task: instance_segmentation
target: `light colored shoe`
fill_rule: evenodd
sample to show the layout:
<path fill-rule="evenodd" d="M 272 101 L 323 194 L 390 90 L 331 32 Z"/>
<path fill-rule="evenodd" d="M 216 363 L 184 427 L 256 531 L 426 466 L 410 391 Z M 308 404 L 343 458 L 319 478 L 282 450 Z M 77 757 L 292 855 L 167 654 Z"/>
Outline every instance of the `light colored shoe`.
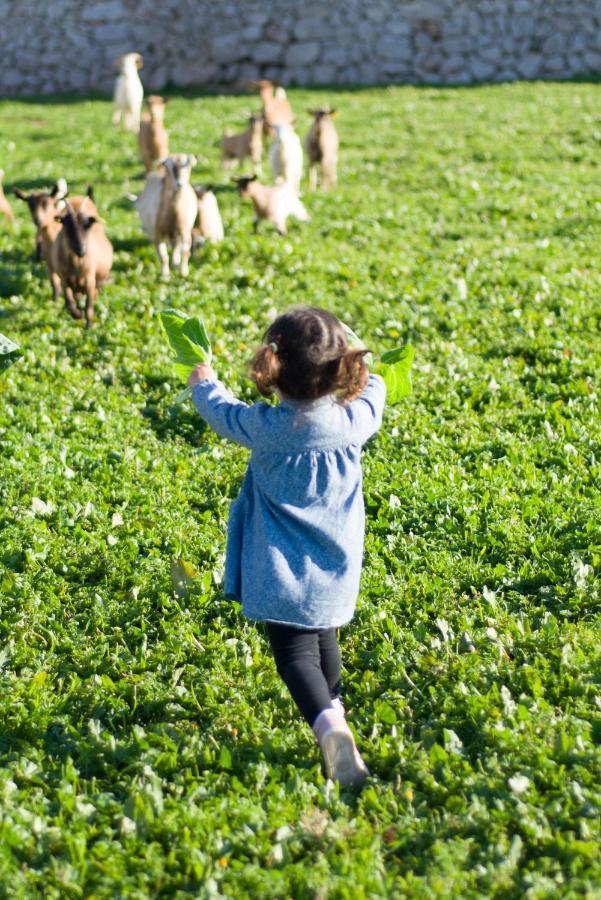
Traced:
<path fill-rule="evenodd" d="M 357 749 L 351 730 L 346 725 L 346 728 L 333 728 L 326 732 L 321 742 L 321 746 L 328 778 L 338 782 L 343 787 L 357 786 L 364 782 L 369 774 L 367 767 Z"/>

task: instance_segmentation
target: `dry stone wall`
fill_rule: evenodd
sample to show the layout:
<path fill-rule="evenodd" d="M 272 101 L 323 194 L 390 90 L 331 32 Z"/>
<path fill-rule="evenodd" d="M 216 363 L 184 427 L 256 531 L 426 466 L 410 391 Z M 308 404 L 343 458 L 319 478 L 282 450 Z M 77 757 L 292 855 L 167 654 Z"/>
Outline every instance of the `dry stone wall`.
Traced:
<path fill-rule="evenodd" d="M 9 96 L 111 90 L 114 78 L 114 60 L 119 54 L 133 50 L 143 53 L 145 64 L 141 74 L 145 87 L 237 85 L 261 77 L 275 78 L 285 84 L 462 83 L 519 79 L 559 79 L 581 74 L 601 74 L 601 0 L 330 0 L 326 2 L 287 0 L 79 0 L 0 0 L 0 94 Z"/>

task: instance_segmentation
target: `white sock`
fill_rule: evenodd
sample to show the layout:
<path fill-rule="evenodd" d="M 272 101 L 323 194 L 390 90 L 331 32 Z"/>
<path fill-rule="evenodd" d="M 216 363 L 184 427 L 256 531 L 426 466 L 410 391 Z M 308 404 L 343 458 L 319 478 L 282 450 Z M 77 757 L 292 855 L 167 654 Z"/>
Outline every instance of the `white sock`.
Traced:
<path fill-rule="evenodd" d="M 348 728 L 343 712 L 339 709 L 337 709 L 332 706 L 321 711 L 314 722 L 312 728 L 319 743 L 321 744 L 326 734 L 333 729 Z"/>
<path fill-rule="evenodd" d="M 341 711 L 344 716 L 345 714 L 345 708 L 340 697 L 336 697 L 331 700 L 331 703 L 333 708 Z"/>

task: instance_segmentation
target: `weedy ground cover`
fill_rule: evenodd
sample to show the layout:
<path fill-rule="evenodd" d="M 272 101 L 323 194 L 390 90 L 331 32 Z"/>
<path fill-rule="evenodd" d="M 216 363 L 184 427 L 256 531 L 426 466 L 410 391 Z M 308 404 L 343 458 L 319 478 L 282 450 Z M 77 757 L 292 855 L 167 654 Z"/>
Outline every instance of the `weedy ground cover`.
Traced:
<path fill-rule="evenodd" d="M 227 240 L 196 253 L 188 281 L 159 282 L 157 262 L 124 195 L 142 184 L 133 138 L 110 127 L 110 103 L 103 99 L 0 103 L 0 154 L 7 182 L 34 189 L 65 175 L 75 193 L 90 181 L 116 251 L 113 282 L 99 295 L 97 327 L 87 333 L 52 302 L 44 269 L 33 262 L 33 227 L 23 204 L 13 230 L 0 223 L 0 331 L 20 344 L 24 357 L 0 375 L 0 892 L 15 898 L 191 896 L 322 897 L 598 897 L 601 884 L 599 847 L 600 703 L 599 571 L 601 559 L 599 372 L 601 360 L 599 268 L 601 235 L 599 87 L 587 84 L 521 84 L 453 90 L 405 88 L 289 93 L 296 111 L 327 101 L 340 110 L 340 188 L 305 197 L 313 221 L 281 238 L 268 229 L 251 234 L 251 215 L 221 173 L 217 141 L 223 124 L 235 125 L 252 102 L 245 96 L 175 96 L 166 115 L 173 150 L 199 154 L 196 180 L 217 183 Z M 226 516 L 245 467 L 246 453 L 206 430 L 191 406 L 172 402 L 180 388 L 155 314 L 165 305 L 203 316 L 219 373 L 240 396 L 255 400 L 244 366 L 275 312 L 300 301 L 328 306 L 379 352 L 409 342 L 416 350 L 413 397 L 388 411 L 382 433 L 364 451 L 368 525 L 362 593 L 355 622 L 342 632 L 347 707 L 374 780 L 356 797 L 325 785 L 312 737 L 300 722 L 266 652 L 265 638 L 220 593 Z"/>

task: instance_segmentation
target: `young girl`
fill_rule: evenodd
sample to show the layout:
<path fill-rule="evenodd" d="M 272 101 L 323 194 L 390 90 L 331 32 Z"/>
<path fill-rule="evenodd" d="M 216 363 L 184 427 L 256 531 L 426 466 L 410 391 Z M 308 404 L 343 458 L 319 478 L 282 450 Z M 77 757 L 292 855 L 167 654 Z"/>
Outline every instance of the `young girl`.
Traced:
<path fill-rule="evenodd" d="M 328 777 L 345 785 L 359 784 L 369 774 L 348 727 L 340 697 L 341 662 L 336 629 L 352 619 L 358 594 L 364 538 L 364 511 L 360 457 L 362 445 L 380 428 L 386 388 L 379 377 L 369 374 L 363 358 L 367 351 L 349 348 L 343 327 L 335 316 L 318 308 L 297 308 L 280 315 L 272 324 L 254 358 L 250 374 L 262 395 L 278 394 L 279 405 L 260 403 L 250 406 L 236 399 L 217 379 L 210 365 L 196 366 L 188 381 L 198 411 L 217 433 L 251 449 L 251 457 L 238 498 L 232 504 L 229 521 L 224 586 L 226 596 L 239 600 L 247 618 L 265 622 L 277 669 L 320 744 Z"/>

